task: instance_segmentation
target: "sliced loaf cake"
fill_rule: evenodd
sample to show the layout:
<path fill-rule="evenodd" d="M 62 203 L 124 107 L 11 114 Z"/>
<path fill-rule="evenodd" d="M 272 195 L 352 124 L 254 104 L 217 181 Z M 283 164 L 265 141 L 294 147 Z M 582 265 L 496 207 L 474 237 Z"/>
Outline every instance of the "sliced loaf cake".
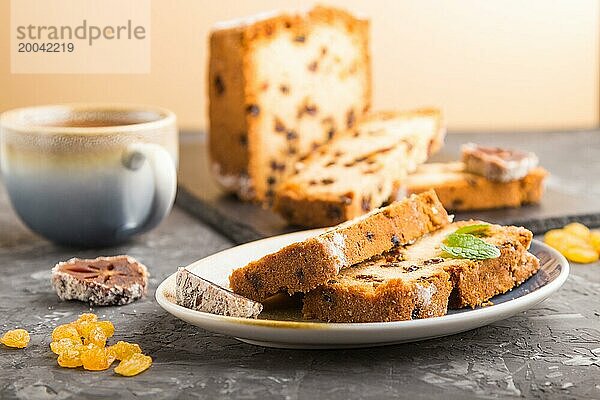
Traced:
<path fill-rule="evenodd" d="M 432 190 L 400 201 L 347 222 L 301 242 L 291 244 L 274 253 L 265 256 L 233 271 L 229 279 L 231 289 L 236 293 L 256 301 L 261 301 L 278 292 L 283 291 L 291 294 L 297 292 L 306 292 L 335 278 L 342 268 L 348 267 L 396 247 L 405 245 L 414 241 L 426 234 L 449 224 L 449 217 Z"/>
<path fill-rule="evenodd" d="M 213 174 L 225 189 L 237 193 L 241 198 L 263 201 L 269 198 L 277 185 L 292 169 L 298 157 L 308 154 L 317 146 L 330 140 L 341 132 L 353 127 L 370 105 L 371 88 L 369 45 L 369 22 L 338 9 L 318 6 L 305 13 L 273 13 L 219 24 L 211 32 L 210 43 L 209 82 L 210 152 Z"/>
<path fill-rule="evenodd" d="M 305 295 L 303 311 L 305 317 L 334 322 L 371 322 L 401 320 L 432 317 L 446 314 L 448 305 L 455 308 L 480 305 L 496 295 L 507 291 L 520 284 L 539 269 L 539 260 L 527 252 L 533 235 L 526 228 L 491 225 L 487 236 L 481 239 L 499 248 L 501 255 L 497 258 L 474 260 L 449 258 L 440 248 L 442 242 L 451 233 L 463 226 L 482 223 L 478 221 L 464 221 L 451 224 L 431 234 L 426 235 L 413 244 L 395 249 L 382 255 L 344 269 L 334 278 Z"/>
<path fill-rule="evenodd" d="M 283 181 L 276 191 L 274 209 L 292 224 L 313 227 L 332 226 L 356 217 L 380 206 L 389 199 L 399 181 L 406 177 L 407 172 L 412 172 L 442 145 L 445 132 L 439 110 L 431 109 L 423 109 L 409 112 L 381 112 L 370 115 L 361 120 L 351 134 L 340 136 L 328 144 L 320 147 L 311 155 L 296 164 L 296 172 Z"/>

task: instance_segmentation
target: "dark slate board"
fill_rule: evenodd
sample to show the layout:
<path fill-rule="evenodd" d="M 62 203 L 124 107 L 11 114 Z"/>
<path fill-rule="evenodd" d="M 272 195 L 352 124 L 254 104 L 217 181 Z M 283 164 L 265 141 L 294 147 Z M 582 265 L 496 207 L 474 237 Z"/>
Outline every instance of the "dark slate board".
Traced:
<path fill-rule="evenodd" d="M 569 222 L 577 221 L 596 228 L 600 225 L 600 147 L 600 131 L 525 133 L 488 133 L 474 134 L 452 133 L 447 136 L 445 148 L 430 161 L 450 161 L 458 158 L 460 144 L 471 141 L 476 143 L 517 148 L 537 153 L 541 164 L 550 171 L 551 175 L 547 182 L 547 189 L 542 204 L 513 209 L 507 209 L 462 213 L 456 213 L 456 219 L 475 218 L 497 223 L 522 225 L 537 233 L 562 226 Z M 288 226 L 279 216 L 257 205 L 241 202 L 231 195 L 224 194 L 211 177 L 205 143 L 203 135 L 183 134 L 181 144 L 181 157 L 177 200 L 178 205 L 207 223 L 237 244 L 302 229 Z"/>

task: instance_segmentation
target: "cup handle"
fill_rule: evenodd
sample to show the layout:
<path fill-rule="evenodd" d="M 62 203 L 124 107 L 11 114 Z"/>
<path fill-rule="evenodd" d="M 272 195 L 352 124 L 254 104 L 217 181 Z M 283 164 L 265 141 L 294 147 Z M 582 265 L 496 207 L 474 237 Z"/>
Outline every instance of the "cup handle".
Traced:
<path fill-rule="evenodd" d="M 130 225 L 122 227 L 119 233 L 124 236 L 128 237 L 134 234 L 148 231 L 158 225 L 170 211 L 175 199 L 177 182 L 176 169 L 175 164 L 170 154 L 162 146 L 151 143 L 136 143 L 128 145 L 121 162 L 127 169 L 135 171 L 142 167 L 147 160 L 152 171 L 154 178 L 154 192 L 150 210 L 144 221 Z"/>

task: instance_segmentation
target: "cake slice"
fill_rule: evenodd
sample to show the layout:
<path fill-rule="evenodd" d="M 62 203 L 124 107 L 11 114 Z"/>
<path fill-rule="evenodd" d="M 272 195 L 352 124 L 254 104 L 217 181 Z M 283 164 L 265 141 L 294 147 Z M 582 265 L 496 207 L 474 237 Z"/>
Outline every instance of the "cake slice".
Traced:
<path fill-rule="evenodd" d="M 311 152 L 316 147 L 352 127 L 369 107 L 371 99 L 371 73 L 369 49 L 369 23 L 340 9 L 318 6 L 307 12 L 289 13 L 270 13 L 218 24 L 211 32 L 208 82 L 210 127 L 209 146 L 213 173 L 218 182 L 228 191 L 236 192 L 242 199 L 268 200 L 277 185 L 292 169 L 297 159 Z"/>
<path fill-rule="evenodd" d="M 446 209 L 456 211 L 478 210 L 508 207 L 517 207 L 527 204 L 540 202 L 544 189 L 543 183 L 548 173 L 545 169 L 538 167 L 531 169 L 527 175 L 520 179 L 506 182 L 493 181 L 483 176 L 466 171 L 464 162 L 451 162 L 447 163 L 438 163 L 424 164 L 418 167 L 417 171 L 407 176 L 401 184 L 400 197 L 427 190 L 434 189 Z"/>
<path fill-rule="evenodd" d="M 335 278 L 341 269 L 360 262 L 398 246 L 403 246 L 416 240 L 425 234 L 441 228 L 449 223 L 449 217 L 432 190 L 418 195 L 415 195 L 347 222 L 301 242 L 292 244 L 234 271 L 230 277 L 230 287 L 236 293 L 256 301 L 261 301 L 282 290 L 289 293 L 306 292 Z"/>
<path fill-rule="evenodd" d="M 276 191 L 274 210 L 283 216 L 289 223 L 309 227 L 332 226 L 356 217 L 382 205 L 393 193 L 397 182 L 416 169 L 417 165 L 423 163 L 431 153 L 438 150 L 442 145 L 445 132 L 439 111 L 434 109 L 423 109 L 409 112 L 381 112 L 368 116 L 358 124 L 353 134 L 341 136 L 321 147 L 310 156 L 298 163 L 296 167 L 297 172 L 283 181 Z"/>
<path fill-rule="evenodd" d="M 463 226 L 482 223 L 478 221 L 464 221 L 451 224 L 420 239 L 412 245 L 405 246 L 342 270 L 335 278 L 305 295 L 303 310 L 305 317 L 334 322 L 372 322 L 402 320 L 432 317 L 446 314 L 448 305 L 452 307 L 478 306 L 498 294 L 506 292 L 530 277 L 539 267 L 539 261 L 527 251 L 532 238 L 531 232 L 521 227 L 490 225 L 485 241 L 498 247 L 500 251 L 500 257 L 485 260 L 451 259 L 439 246 L 448 235 Z"/>
<path fill-rule="evenodd" d="M 263 308 L 261 304 L 245 298 L 230 291 L 216 284 L 206 280 L 184 268 L 180 267 L 177 272 L 176 279 L 176 301 L 178 305 L 195 310 L 210 313 L 221 315 L 248 318 L 255 318 L 259 315 Z"/>

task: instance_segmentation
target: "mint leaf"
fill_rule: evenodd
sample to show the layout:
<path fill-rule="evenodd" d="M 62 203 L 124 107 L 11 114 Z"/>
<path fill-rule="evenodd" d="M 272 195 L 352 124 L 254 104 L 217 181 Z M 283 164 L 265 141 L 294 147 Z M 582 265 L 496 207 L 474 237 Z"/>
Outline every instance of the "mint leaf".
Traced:
<path fill-rule="evenodd" d="M 475 225 L 470 225 L 464 226 L 456 230 L 454 233 L 459 234 L 471 234 L 477 236 L 483 236 L 487 235 L 488 232 L 490 227 L 490 224 L 473 224 Z"/>
<path fill-rule="evenodd" d="M 482 244 L 480 243 L 487 245 L 487 243 L 471 234 L 451 233 L 445 238 L 444 243 L 449 246 L 453 247 L 457 247 L 476 248 Z"/>
<path fill-rule="evenodd" d="M 449 256 L 453 258 L 462 258 L 478 260 L 497 258 L 500 256 L 500 250 L 496 247 L 471 234 L 457 233 L 453 233 L 448 235 L 441 246 L 442 250 Z"/>

